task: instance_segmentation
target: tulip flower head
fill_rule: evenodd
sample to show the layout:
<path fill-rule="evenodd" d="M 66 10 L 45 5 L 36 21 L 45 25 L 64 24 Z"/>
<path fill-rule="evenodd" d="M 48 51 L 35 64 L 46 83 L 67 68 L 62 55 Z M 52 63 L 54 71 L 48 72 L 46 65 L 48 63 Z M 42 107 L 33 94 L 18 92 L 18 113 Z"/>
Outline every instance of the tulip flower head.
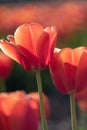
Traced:
<path fill-rule="evenodd" d="M 73 92 L 79 92 L 83 90 L 87 85 L 87 52 L 85 48 L 83 47 L 79 47 L 74 49 L 69 48 L 65 48 L 60 50 L 58 49 L 57 48 L 54 52 L 54 54 L 51 61 L 49 66 L 51 75 L 55 86 L 59 92 L 60 91 L 61 93 L 68 94 L 69 94 Z"/>
<path fill-rule="evenodd" d="M 54 26 L 46 27 L 45 29 L 38 23 L 29 23 L 31 24 L 25 23 L 27 24 L 20 25 L 17 29 L 14 34 L 14 36 L 10 35 L 7 37 L 9 41 L 9 42 L 5 40 L 1 40 L 0 43 L 0 47 L 3 52 L 8 56 L 20 64 L 27 70 L 34 70 L 43 69 L 47 67 L 50 61 L 56 42 L 57 32 L 55 27 Z"/>

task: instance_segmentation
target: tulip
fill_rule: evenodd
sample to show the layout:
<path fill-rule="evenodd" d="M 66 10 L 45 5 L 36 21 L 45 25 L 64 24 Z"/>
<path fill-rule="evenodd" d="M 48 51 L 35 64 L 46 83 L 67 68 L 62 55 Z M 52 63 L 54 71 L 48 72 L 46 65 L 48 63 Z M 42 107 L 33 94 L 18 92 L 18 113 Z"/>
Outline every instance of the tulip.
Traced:
<path fill-rule="evenodd" d="M 34 109 L 33 110 L 31 105 L 30 102 L 29 104 L 30 100 L 24 92 L 13 92 L 11 93 L 1 93 L 0 96 L 0 130 L 38 130 L 38 127 L 39 123 L 38 119 L 36 115 L 36 111 Z"/>
<path fill-rule="evenodd" d="M 85 48 L 86 47 L 80 47 L 73 49 L 69 48 L 65 48 L 61 50 L 57 49 L 55 49 L 54 54 L 51 61 L 49 66 L 51 75 L 52 78 L 56 88 L 58 88 L 56 89 L 62 93 L 67 94 L 69 94 L 73 92 L 79 92 L 83 90 L 87 85 L 87 52 Z"/>
<path fill-rule="evenodd" d="M 57 32 L 55 27 L 54 26 L 46 27 L 45 29 L 38 23 L 29 23 L 31 24 L 25 23 L 27 24 L 20 25 L 17 29 L 14 34 L 14 36 L 12 35 L 10 35 L 6 38 L 8 38 L 9 42 L 5 40 L 0 40 L 0 47 L 1 49 L 6 55 L 14 60 L 20 64 L 27 70 L 38 70 L 43 69 L 47 67 L 50 61 L 56 42 Z"/>
<path fill-rule="evenodd" d="M 0 78 L 3 79 L 8 78 L 11 73 L 13 65 L 13 64 L 12 60 L 1 52 L 0 53 Z"/>
<path fill-rule="evenodd" d="M 65 48 L 61 50 L 60 50 L 56 48 L 54 52 L 54 54 L 51 61 L 49 66 L 51 75 L 52 78 L 56 88 L 58 88 L 56 89 L 62 93 L 71 95 L 70 96 L 70 100 L 71 114 L 71 118 L 72 130 L 77 130 L 76 116 L 75 101 L 75 96 L 74 98 L 75 92 L 79 92 L 83 90 L 87 85 L 87 52 L 85 47 L 80 47 L 73 49 L 69 48 Z"/>
<path fill-rule="evenodd" d="M 33 109 L 37 109 L 38 110 L 37 114 L 38 112 L 39 120 L 41 120 L 40 108 L 40 104 L 39 95 L 37 92 L 30 92 L 32 93 L 28 93 L 30 94 L 28 95 L 31 101 L 30 103 L 33 105 L 31 105 Z M 46 119 L 48 119 L 50 115 L 50 104 L 47 96 L 43 93 L 43 99 L 44 107 L 45 111 Z"/>

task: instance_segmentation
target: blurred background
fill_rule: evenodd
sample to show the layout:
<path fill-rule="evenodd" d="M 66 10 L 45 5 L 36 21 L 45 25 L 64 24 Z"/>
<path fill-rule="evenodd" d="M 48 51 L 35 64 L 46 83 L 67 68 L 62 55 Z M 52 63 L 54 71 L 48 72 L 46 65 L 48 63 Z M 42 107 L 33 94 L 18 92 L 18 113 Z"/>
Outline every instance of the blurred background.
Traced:
<path fill-rule="evenodd" d="M 49 25 L 56 25 L 58 30 L 58 39 L 57 44 L 56 46 L 60 48 L 67 47 L 72 47 L 72 48 L 80 46 L 87 46 L 87 2 L 82 0 L 72 1 L 74 0 L 54 0 L 56 1 L 48 0 L 29 0 L 0 0 L 0 38 L 4 38 L 6 39 L 7 34 L 14 34 L 14 32 L 18 26 L 24 23 L 29 22 L 27 23 L 34 22 L 38 22 L 44 26 L 45 27 Z M 48 97 L 49 97 L 52 108 L 51 112 L 51 125 L 55 126 L 57 124 L 56 129 L 59 128 L 64 127 L 65 130 L 67 129 L 67 130 L 71 128 L 70 123 L 70 113 L 69 102 L 69 98 L 67 95 L 63 95 L 58 92 L 55 88 L 52 81 L 50 76 L 49 69 L 46 69 L 41 72 L 42 79 L 43 85 L 43 90 Z M 23 90 L 27 92 L 28 93 L 33 91 L 37 91 L 37 87 L 35 73 L 30 72 L 26 72 L 20 65 L 15 62 L 13 62 L 13 68 L 11 74 L 10 72 L 10 76 L 5 79 L 6 86 L 6 90 L 7 92 L 11 92 L 17 90 Z M 77 110 L 77 115 L 79 119 L 79 117 L 78 112 Z M 62 126 L 61 120 L 62 121 L 64 121 Z M 55 120 L 55 123 L 53 122 L 52 121 L 53 120 Z M 68 119 L 68 124 L 66 124 L 66 123 Z M 60 124 L 58 124 L 59 121 Z"/>

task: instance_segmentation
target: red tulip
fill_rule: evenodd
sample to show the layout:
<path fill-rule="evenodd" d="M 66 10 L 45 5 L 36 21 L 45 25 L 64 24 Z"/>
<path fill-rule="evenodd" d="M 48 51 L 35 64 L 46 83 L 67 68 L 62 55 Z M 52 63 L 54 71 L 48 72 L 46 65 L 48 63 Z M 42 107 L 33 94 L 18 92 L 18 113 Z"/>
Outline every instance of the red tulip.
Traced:
<path fill-rule="evenodd" d="M 38 112 L 39 120 L 41 119 L 40 110 L 40 105 L 39 94 L 36 92 L 32 92 L 28 95 L 31 101 L 30 100 L 30 104 L 32 104 L 32 107 L 33 109 L 38 111 L 37 114 Z M 47 120 L 48 119 L 50 115 L 50 106 L 49 101 L 46 95 L 44 93 L 43 96 L 43 100 L 45 113 L 46 115 Z"/>
<path fill-rule="evenodd" d="M 1 52 L 0 53 L 0 78 L 7 78 L 10 74 L 12 70 L 13 65 L 12 60 Z"/>
<path fill-rule="evenodd" d="M 62 93 L 69 94 L 72 92 L 78 92 L 84 89 L 87 85 L 87 52 L 84 47 L 81 47 L 73 49 L 69 48 L 65 48 L 59 51 L 57 48 L 54 53 L 54 54 L 50 63 L 50 70 L 52 78 L 56 88 Z"/>
<path fill-rule="evenodd" d="M 1 40 L 0 42 L 0 46 L 3 52 L 8 56 L 19 63 L 20 64 L 27 70 L 33 70 L 42 69 L 48 66 L 49 63 L 56 43 L 56 37 L 57 35 L 56 28 L 52 26 L 51 27 L 47 27 L 44 29 L 40 24 L 36 23 L 32 23 L 30 24 L 26 23 L 18 27 L 14 34 L 14 36 L 8 36 L 8 38 L 9 42 L 5 40 Z"/>
<path fill-rule="evenodd" d="M 77 101 L 83 100 L 87 100 L 87 86 L 83 89 L 84 90 L 75 94 L 75 97 Z"/>
<path fill-rule="evenodd" d="M 1 93 L 0 96 L 0 130 L 38 130 L 38 127 L 39 123 L 38 119 L 36 115 L 36 113 L 34 109 L 31 108 L 33 107 L 29 104 L 29 100 L 31 99 L 27 98 L 26 97 L 26 96 L 24 92 L 16 92 L 12 93 Z"/>

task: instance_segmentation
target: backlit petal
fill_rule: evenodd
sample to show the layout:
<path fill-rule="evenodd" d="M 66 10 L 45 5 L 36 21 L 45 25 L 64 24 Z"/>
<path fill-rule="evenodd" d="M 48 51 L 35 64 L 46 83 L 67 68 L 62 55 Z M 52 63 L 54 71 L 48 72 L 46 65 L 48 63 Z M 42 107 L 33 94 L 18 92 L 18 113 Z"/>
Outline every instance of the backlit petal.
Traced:
<path fill-rule="evenodd" d="M 0 47 L 1 49 L 6 55 L 14 60 L 20 64 L 26 69 L 28 70 L 31 69 L 30 66 L 29 62 L 25 56 L 23 54 L 17 47 L 17 46 L 14 45 L 7 42 L 8 41 L 2 41 L 1 39 L 0 43 Z"/>
<path fill-rule="evenodd" d="M 61 57 L 65 67 L 67 82 L 68 86 L 67 86 L 69 91 L 74 91 L 75 89 L 75 76 L 77 68 L 77 67 L 74 62 L 75 61 L 74 57 L 75 59 L 74 54 L 74 53 L 73 49 L 69 48 L 64 48 L 66 49 L 62 49 L 60 53 Z"/>
<path fill-rule="evenodd" d="M 37 42 L 43 30 L 43 28 L 40 24 L 36 23 L 30 23 L 32 24 L 25 23 L 27 24 L 24 24 L 18 27 L 14 35 L 15 41 L 17 46 L 18 45 L 19 45 L 27 49 L 35 54 L 36 50 Z"/>

